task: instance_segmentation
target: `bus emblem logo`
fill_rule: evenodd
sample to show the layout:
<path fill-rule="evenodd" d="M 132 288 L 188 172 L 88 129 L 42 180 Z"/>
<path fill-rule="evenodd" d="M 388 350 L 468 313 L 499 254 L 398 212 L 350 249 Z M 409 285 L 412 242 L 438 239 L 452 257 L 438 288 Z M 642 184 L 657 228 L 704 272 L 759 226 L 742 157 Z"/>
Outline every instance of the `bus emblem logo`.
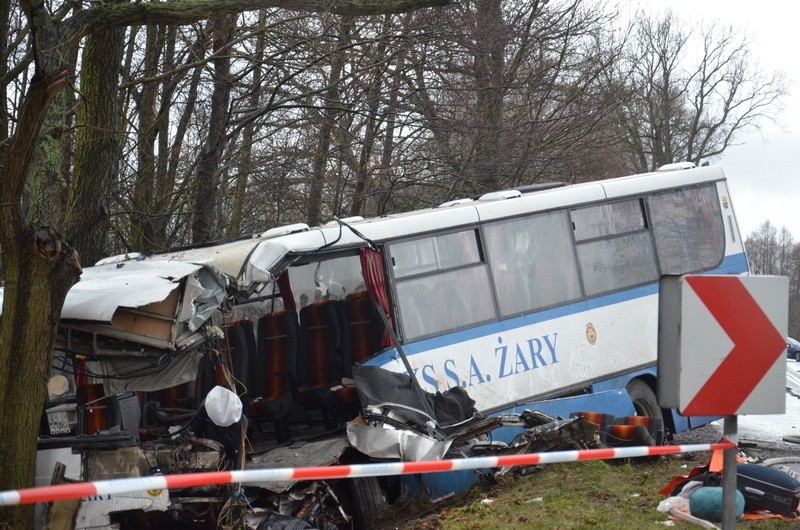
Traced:
<path fill-rule="evenodd" d="M 586 327 L 586 338 L 590 345 L 595 345 L 597 338 L 596 331 L 592 323 L 588 323 Z"/>

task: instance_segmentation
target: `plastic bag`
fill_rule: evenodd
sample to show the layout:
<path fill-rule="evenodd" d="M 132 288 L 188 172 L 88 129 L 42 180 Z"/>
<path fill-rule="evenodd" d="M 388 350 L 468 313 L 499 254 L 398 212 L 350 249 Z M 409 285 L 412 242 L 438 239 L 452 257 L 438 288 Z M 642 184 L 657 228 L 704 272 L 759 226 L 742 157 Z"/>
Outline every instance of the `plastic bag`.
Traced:
<path fill-rule="evenodd" d="M 220 427 L 227 427 L 241 419 L 243 406 L 239 397 L 233 392 L 221 386 L 216 386 L 207 394 L 204 404 L 208 416 L 214 424 Z"/>

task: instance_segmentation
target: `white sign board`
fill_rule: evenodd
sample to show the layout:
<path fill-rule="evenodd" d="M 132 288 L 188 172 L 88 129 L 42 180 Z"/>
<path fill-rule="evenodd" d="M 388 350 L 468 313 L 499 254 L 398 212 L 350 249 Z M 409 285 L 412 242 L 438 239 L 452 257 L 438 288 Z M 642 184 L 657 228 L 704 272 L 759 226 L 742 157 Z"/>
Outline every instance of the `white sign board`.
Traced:
<path fill-rule="evenodd" d="M 688 275 L 661 277 L 659 308 L 659 350 L 658 354 L 659 400 L 662 407 L 675 408 L 682 414 L 692 416 L 784 413 L 786 378 L 786 332 L 788 325 L 788 278 L 777 276 L 741 276 Z"/>

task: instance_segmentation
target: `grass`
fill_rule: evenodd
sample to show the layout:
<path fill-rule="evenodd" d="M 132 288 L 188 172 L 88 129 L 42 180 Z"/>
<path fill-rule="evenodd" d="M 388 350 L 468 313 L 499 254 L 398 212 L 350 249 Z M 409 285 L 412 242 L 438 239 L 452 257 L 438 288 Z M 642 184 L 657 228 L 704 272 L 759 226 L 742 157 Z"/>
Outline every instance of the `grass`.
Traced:
<path fill-rule="evenodd" d="M 506 475 L 492 482 L 485 481 L 472 488 L 467 494 L 450 501 L 445 505 L 436 505 L 426 514 L 413 519 L 402 519 L 397 516 L 381 528 L 397 528 L 423 530 L 442 529 L 454 530 L 479 529 L 629 529 L 700 528 L 684 521 L 670 521 L 667 515 L 657 511 L 657 504 L 667 496 L 657 493 L 676 476 L 685 475 L 694 467 L 707 463 L 709 454 L 699 454 L 668 457 L 659 460 L 641 459 L 634 461 L 597 461 L 549 465 L 524 475 Z M 737 528 L 782 529 L 800 527 L 799 521 L 765 520 L 737 522 Z"/>

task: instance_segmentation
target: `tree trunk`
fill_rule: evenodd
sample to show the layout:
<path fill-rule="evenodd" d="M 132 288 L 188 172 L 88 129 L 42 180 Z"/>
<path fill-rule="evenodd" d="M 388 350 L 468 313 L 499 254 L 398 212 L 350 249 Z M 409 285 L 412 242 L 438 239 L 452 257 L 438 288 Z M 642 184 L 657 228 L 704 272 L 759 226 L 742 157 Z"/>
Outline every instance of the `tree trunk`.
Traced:
<path fill-rule="evenodd" d="M 342 39 L 340 47 L 332 55 L 331 71 L 325 97 L 317 148 L 313 156 L 311 180 L 309 190 L 307 217 L 307 223 L 311 226 L 320 225 L 322 212 L 322 198 L 326 177 L 329 152 L 337 116 L 339 112 L 337 108 L 340 104 L 339 84 L 346 57 L 346 48 L 349 38 L 349 23 L 345 22 L 341 30 Z"/>
<path fill-rule="evenodd" d="M 476 110 L 478 122 L 475 127 L 477 134 L 472 140 L 474 147 L 474 163 L 471 168 L 472 187 L 467 192 L 480 194 L 498 189 L 502 180 L 502 142 L 505 88 L 503 78 L 505 67 L 505 27 L 500 0 L 478 0 L 477 4 L 475 37 L 476 41 L 475 60 L 475 70 L 477 95 Z"/>
<path fill-rule="evenodd" d="M 0 2 L 0 35 L 8 35 L 9 21 L 11 6 L 11 2 Z M 7 105 L 4 104 L 0 106 L 0 141 L 8 138 L 10 127 Z M 0 83 L 0 101 L 4 102 L 8 102 L 8 92 L 6 83 Z M 0 57 L 7 57 L 7 39 L 3 37 L 0 41 Z M 7 75 L 8 69 L 7 61 L 0 61 L 0 79 L 3 79 Z M 2 150 L 0 147 L 0 163 L 3 159 Z"/>
<path fill-rule="evenodd" d="M 235 17 L 229 16 L 215 19 L 213 23 L 214 51 L 218 55 L 214 60 L 214 87 L 211 103 L 209 130 L 205 143 L 201 150 L 198 166 L 195 199 L 194 219 L 192 226 L 192 243 L 200 243 L 211 241 L 215 236 L 215 217 L 220 165 L 225 146 L 231 87 L 230 68 L 230 59 L 223 50 L 229 43 L 234 29 Z"/>
<path fill-rule="evenodd" d="M 24 215 L 26 219 L 33 220 L 43 226 L 61 226 L 69 200 L 69 188 L 73 172 L 75 124 L 74 108 L 77 102 L 68 91 L 62 91 L 54 97 L 42 128 L 42 133 L 38 140 L 35 152 L 29 165 L 23 202 Z M 71 66 L 77 62 L 77 53 L 73 53 L 69 59 Z"/>
<path fill-rule="evenodd" d="M 68 290 L 78 279 L 80 268 L 75 254 L 66 249 L 56 232 L 25 226 L 19 203 L 28 166 L 53 97 L 66 83 L 67 77 L 65 73 L 51 76 L 37 75 L 29 89 L 19 116 L 17 131 L 11 142 L 0 188 L 0 240 L 5 278 L 3 314 L 0 326 L 0 401 L 4 405 L 0 420 L 0 430 L 4 437 L 0 449 L 0 491 L 33 486 L 35 472 L 36 441 L 45 395 L 46 381 L 54 339 L 62 306 Z M 0 506 L 0 528 L 32 528 L 33 506 Z"/>
<path fill-rule="evenodd" d="M 156 199 L 155 180 L 155 144 L 158 132 L 156 116 L 156 104 L 158 92 L 158 83 L 146 80 L 142 85 L 137 95 L 137 116 L 138 120 L 137 153 L 138 170 L 133 193 L 134 202 L 132 215 L 135 232 L 132 238 L 134 250 L 149 253 L 155 249 L 153 226 L 153 203 Z M 158 72 L 158 66 L 161 56 L 161 48 L 163 44 L 163 27 L 151 25 L 145 28 L 146 34 L 143 72 L 144 76 L 155 76 Z"/>
<path fill-rule="evenodd" d="M 383 58 L 386 53 L 386 39 L 392 29 L 391 18 L 387 17 L 381 29 L 381 39 L 374 54 L 376 63 L 371 74 L 373 77 L 368 88 L 366 95 L 368 103 L 368 116 L 365 123 L 365 132 L 359 160 L 356 171 L 353 196 L 350 213 L 351 216 L 363 215 L 370 176 L 370 162 L 375 145 L 378 131 L 382 121 L 377 118 L 381 101 L 381 90 L 386 73 L 386 69 L 383 65 Z"/>
<path fill-rule="evenodd" d="M 198 101 L 198 90 L 202 76 L 203 66 L 199 65 L 192 68 L 188 87 L 185 91 L 185 98 L 186 104 L 176 124 L 172 119 L 168 125 L 175 128 L 168 154 L 167 169 L 163 183 L 165 189 L 169 182 L 173 184 L 169 189 L 171 194 L 167 202 L 166 211 L 173 215 L 182 208 L 189 194 L 186 190 L 190 179 L 185 179 L 177 191 L 174 186 L 178 179 L 178 172 L 181 165 L 184 144 Z M 189 57 L 203 57 L 210 43 L 207 34 L 212 24 L 208 22 L 201 32 L 197 35 L 197 39 L 192 45 Z M 175 223 L 172 229 L 168 231 L 168 220 L 166 216 L 161 219 L 159 227 L 160 233 L 164 234 L 163 245 L 168 248 L 177 233 L 182 223 Z M 167 133 L 166 128 L 162 133 Z"/>
<path fill-rule="evenodd" d="M 374 215 L 384 215 L 389 209 L 389 201 L 391 197 L 392 181 L 392 161 L 394 153 L 394 140 L 399 101 L 400 87 L 404 80 L 403 75 L 405 67 L 405 49 L 398 56 L 394 72 L 389 89 L 388 101 L 386 105 L 386 121 L 380 163 L 377 169 L 377 188 Z"/>
<path fill-rule="evenodd" d="M 151 242 L 156 252 L 166 250 L 169 246 L 167 238 L 167 227 L 170 220 L 172 197 L 175 187 L 175 176 L 169 172 L 170 150 L 170 131 L 174 129 L 174 125 L 171 121 L 173 99 L 176 93 L 178 81 L 184 77 L 182 75 L 164 80 L 161 84 L 160 106 L 156 125 L 158 130 L 158 155 L 155 165 L 155 193 L 154 214 L 150 221 L 152 228 Z M 164 57 L 162 71 L 166 73 L 171 72 L 176 68 L 175 60 L 177 33 L 177 28 L 173 27 L 167 29 L 165 37 Z"/>
<path fill-rule="evenodd" d="M 106 255 L 106 244 L 110 223 L 110 193 L 112 184 L 116 181 L 122 154 L 120 128 L 121 110 L 118 86 L 124 47 L 125 28 L 119 28 L 88 35 L 81 63 L 81 98 L 77 116 L 78 127 L 75 142 L 74 169 L 64 230 L 72 244 L 80 253 L 85 263 L 94 263 Z"/>
<path fill-rule="evenodd" d="M 252 171 L 253 145 L 252 147 L 255 131 L 255 121 L 249 121 L 242 130 L 241 162 L 238 167 L 229 224 L 226 233 L 227 238 L 232 238 L 240 235 L 242 227 L 242 221 L 245 198 L 248 185 L 249 176 Z M 253 109 L 258 108 L 261 102 L 263 75 L 263 65 L 266 43 L 266 31 L 261 30 L 259 34 L 256 45 L 255 55 L 253 59 L 255 64 L 250 85 L 249 108 Z M 259 14 L 258 28 L 264 28 L 266 23 L 267 11 L 261 10 Z"/>

